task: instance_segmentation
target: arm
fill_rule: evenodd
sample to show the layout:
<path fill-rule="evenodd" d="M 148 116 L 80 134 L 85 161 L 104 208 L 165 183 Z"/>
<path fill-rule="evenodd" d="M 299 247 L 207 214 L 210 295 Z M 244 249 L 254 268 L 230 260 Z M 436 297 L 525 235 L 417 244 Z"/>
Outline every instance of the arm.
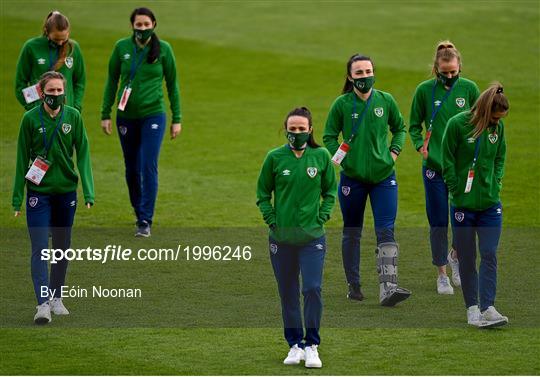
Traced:
<path fill-rule="evenodd" d="M 116 94 L 118 87 L 118 83 L 120 75 L 120 59 L 118 55 L 118 49 L 116 45 L 109 60 L 108 72 L 108 76 L 105 87 L 103 100 L 101 112 L 101 120 L 107 120 L 111 119 L 111 109 L 115 101 Z"/>
<path fill-rule="evenodd" d="M 23 117 L 20 127 L 17 146 L 16 168 L 12 198 L 12 206 L 15 211 L 20 211 L 24 195 L 24 188 L 26 183 L 25 176 L 28 170 L 30 158 L 31 138 L 31 130 L 26 117 Z"/>
<path fill-rule="evenodd" d="M 275 186 L 273 171 L 273 163 L 271 155 L 269 153 L 265 159 L 258 179 L 257 188 L 257 204 L 263 216 L 265 223 L 270 226 L 276 224 L 275 210 L 271 202 L 272 196 Z"/>
<path fill-rule="evenodd" d="M 457 124 L 451 118 L 444 133 L 442 143 L 442 158 L 443 178 L 451 194 L 455 194 L 457 190 L 458 180 L 456 170 L 456 155 L 458 140 L 458 131 Z"/>
<path fill-rule="evenodd" d="M 342 132 L 343 126 L 343 119 L 341 107 L 336 99 L 332 105 L 327 119 L 323 136 L 323 141 L 325 146 L 333 156 L 339 148 L 338 135 Z"/>
<path fill-rule="evenodd" d="M 391 140 L 390 147 L 390 151 L 397 155 L 401 152 L 406 136 L 406 127 L 396 102 L 393 97 L 390 96 L 389 117 L 388 121 L 390 130 L 393 136 Z"/>
<path fill-rule="evenodd" d="M 500 140 L 495 158 L 494 163 L 494 173 L 500 188 L 502 187 L 502 179 L 504 175 L 504 168 L 506 153 L 506 144 L 504 134 L 504 127 L 501 122 L 499 134 Z"/>
<path fill-rule="evenodd" d="M 33 63 L 31 58 L 30 51 L 26 43 L 22 48 L 17 64 L 15 82 L 15 95 L 20 104 L 27 110 L 31 109 L 35 104 L 27 104 L 23 95 L 22 90 L 30 85 L 31 76 L 32 68 Z"/>
<path fill-rule="evenodd" d="M 425 108 L 423 105 L 425 102 L 423 92 L 417 88 L 412 102 L 411 108 L 410 119 L 409 134 L 411 138 L 414 148 L 418 151 L 422 147 L 423 143 L 423 137 L 422 133 L 423 129 L 422 124 L 425 118 Z"/>
<path fill-rule="evenodd" d="M 331 162 L 331 158 L 327 151 L 324 152 L 327 156 L 326 166 L 323 172 L 321 179 L 321 191 L 322 201 L 319 212 L 319 218 L 323 224 L 324 223 L 327 222 L 330 218 L 332 210 L 335 204 L 337 195 L 337 182 L 335 173 L 333 165 Z"/>
<path fill-rule="evenodd" d="M 82 110 L 82 103 L 86 82 L 86 78 L 85 67 L 83 58 L 82 53 L 78 44 L 74 42 L 73 46 L 74 50 L 73 55 L 78 56 L 78 63 L 74 68 L 76 69 L 73 73 L 73 83 L 74 107 L 81 112 Z"/>
<path fill-rule="evenodd" d="M 94 201 L 94 185 L 89 146 L 88 140 L 82 118 L 79 116 L 76 135 L 75 133 L 74 145 L 77 155 L 77 167 L 81 178 L 85 204 L 93 205 Z"/>
<path fill-rule="evenodd" d="M 167 90 L 169 98 L 170 103 L 170 107 L 172 114 L 172 123 L 176 124 L 181 122 L 180 99 L 180 92 L 177 77 L 175 58 L 172 49 L 169 45 L 165 43 L 161 45 L 166 48 L 165 55 L 163 59 L 163 67 Z"/>

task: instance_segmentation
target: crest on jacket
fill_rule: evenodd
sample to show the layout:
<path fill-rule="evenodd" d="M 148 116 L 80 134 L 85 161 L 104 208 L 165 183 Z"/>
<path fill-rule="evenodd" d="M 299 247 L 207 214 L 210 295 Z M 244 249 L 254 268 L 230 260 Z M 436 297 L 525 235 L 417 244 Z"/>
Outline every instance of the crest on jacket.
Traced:
<path fill-rule="evenodd" d="M 495 144 L 497 142 L 498 138 L 498 134 L 494 132 L 495 133 L 490 133 L 488 136 L 489 141 L 493 144 Z"/>
<path fill-rule="evenodd" d="M 465 99 L 463 98 L 456 98 L 456 104 L 459 108 L 463 108 L 465 105 Z"/>
<path fill-rule="evenodd" d="M 71 57 L 66 57 L 65 60 L 65 64 L 67 68 L 71 69 L 73 66 L 73 57 L 69 56 Z"/>
<path fill-rule="evenodd" d="M 462 212 L 455 212 L 455 218 L 458 222 L 462 222 L 464 219 L 464 213 Z"/>
<path fill-rule="evenodd" d="M 374 109 L 374 112 L 377 117 L 382 117 L 384 115 L 384 111 L 382 107 L 378 107 Z"/>
<path fill-rule="evenodd" d="M 62 126 L 62 130 L 64 134 L 68 134 L 71 130 L 72 126 L 70 124 L 64 123 Z"/>
<path fill-rule="evenodd" d="M 351 188 L 348 186 L 342 186 L 341 190 L 344 196 L 348 196 L 350 194 Z"/>
<path fill-rule="evenodd" d="M 315 178 L 316 174 L 317 176 L 317 171 L 318 171 L 316 167 L 308 167 L 307 169 L 307 173 L 310 178 Z"/>

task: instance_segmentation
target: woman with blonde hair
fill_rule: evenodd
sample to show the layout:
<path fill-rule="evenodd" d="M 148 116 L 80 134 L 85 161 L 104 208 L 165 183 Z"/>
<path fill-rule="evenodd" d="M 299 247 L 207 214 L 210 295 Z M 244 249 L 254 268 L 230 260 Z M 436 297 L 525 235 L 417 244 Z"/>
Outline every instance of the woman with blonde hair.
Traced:
<path fill-rule="evenodd" d="M 446 272 L 446 265 L 449 264 L 452 270 L 452 281 L 455 286 L 460 286 L 460 280 L 458 264 L 454 241 L 450 253 L 448 249 L 448 219 L 449 215 L 448 196 L 448 190 L 442 178 L 441 151 L 442 138 L 448 121 L 451 117 L 472 107 L 479 94 L 479 90 L 476 84 L 472 81 L 460 76 L 462 64 L 460 53 L 451 41 L 438 42 L 431 72 L 434 77 L 419 84 L 414 95 L 411 110 L 409 132 L 415 148 L 423 158 L 422 173 L 425 191 L 426 211 L 430 228 L 430 239 L 432 259 L 432 264 L 436 266 L 438 274 L 437 283 L 437 290 L 439 294 L 453 294 L 454 291 Z"/>
<path fill-rule="evenodd" d="M 49 12 L 44 23 L 42 36 L 33 38 L 27 41 L 22 48 L 17 64 L 15 84 L 15 94 L 17 99 L 27 111 L 40 103 L 41 95 L 38 81 L 45 72 L 54 71 L 61 73 L 66 80 L 65 93 L 66 104 L 81 111 L 86 79 L 83 57 L 78 43 L 70 38 L 70 23 L 66 16 L 57 11 Z"/>
<path fill-rule="evenodd" d="M 480 96 L 475 104 L 470 110 L 456 115 L 449 120 L 442 144 L 442 156 L 443 176 L 451 196 L 452 227 L 459 256 L 459 268 L 469 324 L 481 327 L 491 327 L 505 325 L 509 319 L 501 314 L 494 308 L 497 280 L 497 259 L 496 254 L 502 227 L 502 207 L 499 196 L 503 178 L 506 149 L 505 134 L 502 118 L 508 114 L 509 104 L 500 83 L 493 83 Z M 478 274 L 476 269 L 477 237 L 480 256 L 480 268 Z"/>

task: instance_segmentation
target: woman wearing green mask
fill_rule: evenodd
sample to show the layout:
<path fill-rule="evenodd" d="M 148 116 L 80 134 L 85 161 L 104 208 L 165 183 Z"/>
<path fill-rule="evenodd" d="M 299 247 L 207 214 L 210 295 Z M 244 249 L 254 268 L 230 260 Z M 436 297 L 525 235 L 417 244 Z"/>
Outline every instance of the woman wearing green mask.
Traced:
<path fill-rule="evenodd" d="M 333 162 L 342 166 L 339 195 L 339 199 L 344 222 L 342 245 L 343 264 L 349 289 L 347 297 L 352 300 L 362 301 L 364 296 L 360 288 L 360 240 L 363 224 L 365 206 L 369 195 L 373 213 L 377 240 L 377 269 L 379 276 L 379 301 L 382 306 L 393 306 L 409 297 L 411 292 L 397 286 L 397 270 L 398 246 L 394 237 L 394 225 L 397 212 L 397 184 L 394 168 L 395 161 L 401 151 L 406 135 L 404 122 L 396 102 L 390 94 L 373 88 L 375 80 L 373 61 L 368 57 L 356 53 L 347 62 L 346 77 L 342 95 L 335 100 L 330 110 L 325 129 L 323 140 L 330 153 L 334 154 Z M 388 130 L 394 135 L 388 145 Z M 344 141 L 340 144 L 337 137 L 341 134 Z"/>
<path fill-rule="evenodd" d="M 288 143 L 269 152 L 262 166 L 257 187 L 257 204 L 270 231 L 270 257 L 280 294 L 285 337 L 290 349 L 284 364 L 298 364 L 305 359 L 305 366 L 309 368 L 320 368 L 322 363 L 318 355 L 318 346 L 320 342 L 319 330 L 322 311 L 321 286 L 324 261 L 326 249 L 325 233 L 323 225 L 330 217 L 336 198 L 336 179 L 334 169 L 327 150 L 319 146 L 314 140 L 311 114 L 307 108 L 294 108 L 287 116 L 284 122 Z M 302 291 L 304 298 L 304 326 L 299 297 L 300 290 L 299 275 L 302 275 Z"/>
<path fill-rule="evenodd" d="M 448 190 L 442 175 L 442 139 L 449 119 L 455 115 L 471 108 L 479 96 L 479 89 L 474 82 L 460 76 L 461 68 L 461 55 L 452 42 L 448 41 L 441 41 L 437 46 L 433 64 L 432 73 L 435 77 L 420 83 L 416 89 L 413 99 L 411 109 L 409 132 L 415 148 L 423 157 L 422 172 L 425 191 L 426 211 L 430 228 L 430 239 L 432 259 L 432 263 L 437 269 L 437 293 L 442 294 L 453 294 L 454 290 L 447 275 L 446 268 L 447 264 L 452 268 L 452 281 L 456 287 L 461 285 L 457 256 L 453 241 L 450 253 L 448 242 L 449 201 Z"/>
<path fill-rule="evenodd" d="M 133 30 L 133 36 L 117 41 L 109 62 L 109 73 L 105 88 L 101 118 L 102 129 L 108 135 L 112 133 L 111 109 L 117 98 L 116 124 L 124 156 L 126 180 L 128 186 L 130 201 L 137 219 L 136 237 L 149 237 L 153 217 L 158 185 L 158 160 L 161 144 L 166 128 L 166 118 L 162 83 L 165 78 L 172 115 L 172 123 L 170 127 L 171 139 L 175 139 L 181 130 L 180 98 L 175 59 L 171 46 L 166 42 L 158 38 L 154 31 L 157 24 L 154 14 L 147 8 L 137 8 L 132 13 L 130 19 Z"/>
<path fill-rule="evenodd" d="M 64 104 L 65 92 L 65 80 L 62 74 L 53 71 L 43 74 L 38 84 L 42 92 L 40 105 L 26 112 L 22 119 L 18 139 L 16 169 L 12 200 L 15 216 L 19 217 L 24 198 L 24 188 L 27 187 L 26 216 L 31 243 L 31 273 L 38 305 L 34 321 L 39 324 L 45 324 L 51 321 L 51 312 L 58 315 L 70 314 L 62 302 L 61 287 L 65 285 L 65 280 L 68 261 L 63 259 L 51 264 L 51 271 L 49 280 L 47 261 L 42 259 L 42 249 L 49 249 L 49 233 L 52 239 L 52 250 L 67 250 L 70 246 L 71 232 L 77 204 L 77 195 L 78 175 L 81 179 L 85 203 L 89 209 L 94 202 L 94 191 L 89 146 L 81 115 L 77 110 Z M 78 173 L 74 169 L 73 155 L 76 151 Z"/>
<path fill-rule="evenodd" d="M 28 110 L 41 103 L 38 82 L 42 74 L 49 71 L 56 71 L 62 73 L 66 81 L 65 96 L 67 105 L 74 107 L 81 112 L 86 79 L 84 62 L 78 43 L 69 38 L 70 26 L 68 19 L 58 11 L 54 11 L 48 14 L 43 26 L 43 35 L 29 40 L 23 45 L 17 64 L 15 83 L 15 94 L 17 99 L 26 110 Z"/>

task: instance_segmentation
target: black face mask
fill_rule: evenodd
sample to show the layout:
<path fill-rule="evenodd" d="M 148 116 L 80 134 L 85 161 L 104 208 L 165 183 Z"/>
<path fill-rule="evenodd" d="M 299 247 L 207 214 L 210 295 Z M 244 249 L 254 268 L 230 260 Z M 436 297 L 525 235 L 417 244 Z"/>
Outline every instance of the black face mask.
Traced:
<path fill-rule="evenodd" d="M 48 44 L 49 42 L 49 47 L 53 49 L 58 49 L 62 48 L 62 47 L 65 43 L 66 42 L 62 42 L 62 44 L 59 44 L 49 39 Z"/>

